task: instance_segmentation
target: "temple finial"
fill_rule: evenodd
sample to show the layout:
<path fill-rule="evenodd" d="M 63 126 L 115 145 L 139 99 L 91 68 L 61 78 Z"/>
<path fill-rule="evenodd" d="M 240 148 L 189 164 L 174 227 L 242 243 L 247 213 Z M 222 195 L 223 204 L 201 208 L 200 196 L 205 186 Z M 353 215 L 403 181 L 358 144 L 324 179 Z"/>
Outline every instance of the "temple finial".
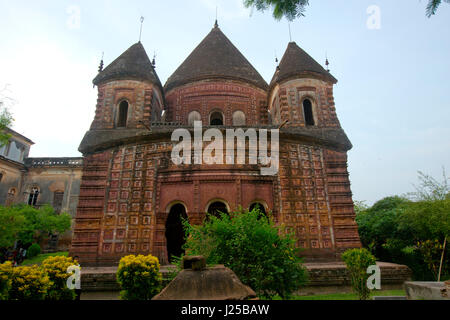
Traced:
<path fill-rule="evenodd" d="M 154 55 L 152 60 L 152 64 L 153 68 L 156 68 L 156 52 L 154 52 Z"/>
<path fill-rule="evenodd" d="M 215 21 L 214 28 L 218 28 L 218 6 L 216 6 L 216 17 Z"/>
<path fill-rule="evenodd" d="M 103 61 L 104 56 L 104 52 L 102 52 L 102 56 L 98 70 L 99 73 L 103 71 L 104 62 Z"/>
<path fill-rule="evenodd" d="M 142 30 L 144 19 L 143 15 L 142 17 L 141 15 L 140 22 L 141 20 L 140 33 L 139 38 L 139 42 L 141 42 Z"/>

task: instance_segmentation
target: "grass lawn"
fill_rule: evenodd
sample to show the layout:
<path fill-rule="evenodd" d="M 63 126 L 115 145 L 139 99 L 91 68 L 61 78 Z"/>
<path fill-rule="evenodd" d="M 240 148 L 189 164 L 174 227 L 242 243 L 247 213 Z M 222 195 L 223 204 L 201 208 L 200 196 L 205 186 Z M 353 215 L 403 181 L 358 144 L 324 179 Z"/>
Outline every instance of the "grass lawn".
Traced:
<path fill-rule="evenodd" d="M 352 293 L 344 293 L 340 294 L 327 294 L 323 295 L 301 296 L 296 296 L 292 299 L 294 300 L 358 300 L 358 298 L 356 294 Z M 406 296 L 406 294 L 404 290 L 379 290 L 381 291 L 376 291 L 372 293 L 371 297 L 376 296 Z"/>
<path fill-rule="evenodd" d="M 35 265 L 35 264 L 39 265 L 43 262 L 42 261 L 51 256 L 68 256 L 68 252 L 54 252 L 56 253 L 52 253 L 40 254 L 32 258 L 24 260 L 21 265 Z"/>

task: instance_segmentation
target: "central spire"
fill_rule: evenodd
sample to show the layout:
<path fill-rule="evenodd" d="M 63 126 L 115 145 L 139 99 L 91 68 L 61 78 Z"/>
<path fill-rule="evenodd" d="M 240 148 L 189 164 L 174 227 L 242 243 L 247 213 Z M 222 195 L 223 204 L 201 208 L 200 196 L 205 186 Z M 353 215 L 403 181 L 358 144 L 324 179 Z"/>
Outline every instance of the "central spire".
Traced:
<path fill-rule="evenodd" d="M 165 85 L 165 89 L 168 90 L 185 84 L 191 82 L 210 79 L 234 79 L 250 83 L 264 90 L 268 89 L 268 85 L 258 72 L 242 54 L 223 33 L 216 22 L 215 26 L 210 32 L 188 57 L 169 78 Z"/>

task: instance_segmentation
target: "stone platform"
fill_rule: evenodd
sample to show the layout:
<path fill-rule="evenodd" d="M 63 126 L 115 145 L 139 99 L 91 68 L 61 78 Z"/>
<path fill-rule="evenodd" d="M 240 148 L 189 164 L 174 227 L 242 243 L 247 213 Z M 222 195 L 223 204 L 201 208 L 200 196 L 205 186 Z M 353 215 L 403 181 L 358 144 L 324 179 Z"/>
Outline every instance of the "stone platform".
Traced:
<path fill-rule="evenodd" d="M 450 281 L 445 283 L 443 282 L 405 282 L 405 289 L 408 300 L 450 300 Z"/>
<path fill-rule="evenodd" d="M 351 291 L 349 275 L 344 263 L 338 262 L 329 262 L 325 263 L 304 263 L 309 273 L 309 283 L 307 287 L 301 289 L 298 293 L 300 295 L 305 295 L 335 293 L 349 292 Z M 107 291 L 111 292 L 120 290 L 116 280 L 117 265 L 112 267 L 82 267 L 81 274 L 81 286 L 83 292 L 94 292 Z M 381 270 L 381 287 L 383 290 L 396 289 L 403 289 L 403 284 L 411 279 L 412 272 L 407 266 L 390 263 L 381 262 L 377 262 Z M 161 271 L 167 283 L 170 270 L 175 266 L 167 265 L 161 267 Z"/>

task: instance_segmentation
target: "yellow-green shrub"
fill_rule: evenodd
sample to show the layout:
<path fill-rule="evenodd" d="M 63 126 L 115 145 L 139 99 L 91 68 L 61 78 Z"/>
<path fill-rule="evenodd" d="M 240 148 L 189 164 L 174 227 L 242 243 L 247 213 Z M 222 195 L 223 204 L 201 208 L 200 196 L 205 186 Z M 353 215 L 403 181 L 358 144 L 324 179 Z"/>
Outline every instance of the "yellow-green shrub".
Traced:
<path fill-rule="evenodd" d="M 0 265 L 0 300 L 7 300 L 9 295 L 9 291 L 11 287 L 11 278 L 13 270 L 12 262 L 8 261 Z"/>
<path fill-rule="evenodd" d="M 349 272 L 351 280 L 351 284 L 353 289 L 358 295 L 360 300 L 367 300 L 370 296 L 370 290 L 367 285 L 367 280 L 370 276 L 367 272 L 368 267 L 376 264 L 376 259 L 367 249 L 363 248 L 356 248 L 354 249 L 350 249 L 344 252 L 341 257 L 345 263 Z"/>
<path fill-rule="evenodd" d="M 160 272 L 159 273 L 160 265 L 158 260 L 159 259 L 151 255 L 146 256 L 142 255 L 135 256 L 133 255 L 129 255 L 124 257 L 120 260 L 117 272 L 117 280 L 122 290 L 121 293 L 121 298 L 127 300 L 149 300 L 161 290 L 162 276 Z"/>
<path fill-rule="evenodd" d="M 23 266 L 19 267 L 12 268 L 12 275 L 11 288 L 9 294 L 9 299 L 14 300 L 44 300 L 46 296 L 48 289 L 51 287 L 52 283 L 46 273 L 41 269 L 35 266 Z"/>
<path fill-rule="evenodd" d="M 60 256 L 53 256 L 45 259 L 42 263 L 41 268 L 48 276 L 52 284 L 47 293 L 46 299 L 53 300 L 74 300 L 76 296 L 75 292 L 67 287 L 67 279 L 72 275 L 67 272 L 67 268 L 77 263 L 70 257 Z"/>

